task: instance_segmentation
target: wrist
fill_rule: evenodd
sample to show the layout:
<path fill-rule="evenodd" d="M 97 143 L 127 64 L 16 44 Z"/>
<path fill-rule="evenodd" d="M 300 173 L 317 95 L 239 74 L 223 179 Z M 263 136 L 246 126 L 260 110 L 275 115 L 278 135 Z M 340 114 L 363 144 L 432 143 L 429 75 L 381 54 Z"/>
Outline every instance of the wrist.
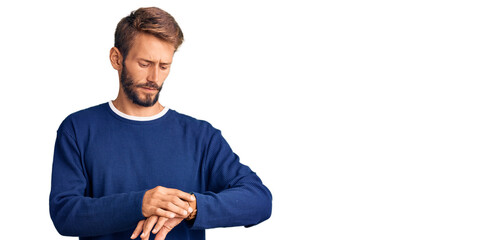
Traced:
<path fill-rule="evenodd" d="M 185 220 L 190 221 L 195 219 L 197 214 L 197 199 L 195 199 L 195 196 L 192 192 L 192 196 L 193 195 L 195 200 L 193 201 L 188 202 L 189 206 L 194 210 L 185 218 Z"/>

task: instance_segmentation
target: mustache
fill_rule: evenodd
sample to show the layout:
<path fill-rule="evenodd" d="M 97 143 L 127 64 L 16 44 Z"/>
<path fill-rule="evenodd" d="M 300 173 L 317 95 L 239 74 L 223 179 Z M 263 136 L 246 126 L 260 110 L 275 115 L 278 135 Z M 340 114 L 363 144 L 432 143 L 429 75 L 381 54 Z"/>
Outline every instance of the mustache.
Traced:
<path fill-rule="evenodd" d="M 162 86 L 158 86 L 155 82 L 147 82 L 147 83 L 135 85 L 135 87 L 141 88 L 142 87 L 150 88 L 155 89 L 159 91 L 161 90 Z"/>

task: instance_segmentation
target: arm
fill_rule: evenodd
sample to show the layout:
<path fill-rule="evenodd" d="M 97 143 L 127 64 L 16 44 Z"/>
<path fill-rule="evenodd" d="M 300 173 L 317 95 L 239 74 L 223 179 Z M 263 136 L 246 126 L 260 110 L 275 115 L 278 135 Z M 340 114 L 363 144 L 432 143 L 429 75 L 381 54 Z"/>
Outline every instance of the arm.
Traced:
<path fill-rule="evenodd" d="M 269 218 L 271 214 L 272 202 L 272 197 L 270 192 L 262 183 L 256 174 L 250 170 L 247 166 L 240 164 L 238 156 L 234 154 L 225 140 L 224 140 L 219 131 L 216 131 L 205 150 L 204 171 L 209 181 L 205 186 L 206 191 L 202 193 L 194 193 L 196 197 L 194 201 L 188 201 L 191 208 L 197 210 L 194 214 L 190 214 L 188 226 L 194 229 L 202 229 L 218 227 L 239 226 L 251 226 L 259 223 Z M 177 218 L 169 219 L 153 216 L 145 220 L 140 221 L 131 238 L 134 239 L 143 231 L 141 238 L 144 239 L 148 238 L 151 230 L 156 236 L 156 240 L 163 240 L 171 230 L 183 220 L 183 218 Z"/>
<path fill-rule="evenodd" d="M 218 227 L 243 226 L 251 226 L 259 223 L 269 218 L 271 214 L 272 204 L 272 196 L 269 190 L 262 183 L 259 177 L 248 167 L 239 162 L 239 157 L 232 150 L 219 131 L 216 131 L 212 136 L 206 148 L 204 163 L 208 177 L 208 181 L 206 191 L 201 193 L 194 193 L 197 200 L 197 215 L 192 225 L 192 229 L 204 229 Z"/>
<path fill-rule="evenodd" d="M 138 221 L 155 214 L 161 216 L 172 218 L 176 216 L 175 214 L 186 215 L 189 208 L 183 200 L 191 201 L 192 195 L 175 189 L 164 188 L 159 186 L 153 189 L 134 192 L 114 194 L 98 198 L 89 197 L 87 193 L 89 181 L 83 163 L 79 148 L 74 137 L 62 128 L 59 129 L 55 147 L 50 202 L 50 209 L 51 217 L 56 228 L 60 234 L 71 236 L 98 236 L 132 229 Z"/>
<path fill-rule="evenodd" d="M 88 181 L 79 150 L 74 137 L 61 128 L 57 136 L 55 147 L 50 198 L 50 211 L 51 217 L 56 228 L 60 234 L 70 236 L 93 236 L 102 235 L 125 230 L 133 228 L 139 220 L 143 219 L 142 210 L 142 201 L 145 191 L 115 194 L 98 198 L 94 198 L 85 196 L 85 192 L 88 186 Z"/>

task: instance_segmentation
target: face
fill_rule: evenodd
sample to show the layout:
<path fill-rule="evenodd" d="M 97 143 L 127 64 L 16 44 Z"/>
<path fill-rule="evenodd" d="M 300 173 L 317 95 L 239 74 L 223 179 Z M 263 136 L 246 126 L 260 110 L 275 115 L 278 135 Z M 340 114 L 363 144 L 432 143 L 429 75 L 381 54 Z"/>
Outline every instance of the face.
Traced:
<path fill-rule="evenodd" d="M 123 62 L 123 66 L 121 71 L 120 78 L 121 87 L 126 96 L 135 104 L 145 107 L 150 107 L 157 103 L 163 84 L 169 73 L 175 49 L 172 45 L 152 35 L 142 33 L 137 35 L 132 45 L 126 58 Z"/>

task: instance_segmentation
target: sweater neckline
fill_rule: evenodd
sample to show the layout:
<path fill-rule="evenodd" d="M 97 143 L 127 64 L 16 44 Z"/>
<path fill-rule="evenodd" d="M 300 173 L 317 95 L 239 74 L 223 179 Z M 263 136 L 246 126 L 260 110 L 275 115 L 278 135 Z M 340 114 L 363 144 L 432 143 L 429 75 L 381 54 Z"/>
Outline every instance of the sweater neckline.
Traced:
<path fill-rule="evenodd" d="M 129 115 L 119 111 L 113 104 L 111 99 L 108 103 L 109 107 L 112 111 L 114 113 L 118 116 L 125 119 L 133 121 L 143 122 L 150 121 L 158 119 L 162 117 L 168 112 L 169 108 L 165 107 L 164 108 L 162 111 L 155 115 L 146 117 L 142 117 Z"/>

